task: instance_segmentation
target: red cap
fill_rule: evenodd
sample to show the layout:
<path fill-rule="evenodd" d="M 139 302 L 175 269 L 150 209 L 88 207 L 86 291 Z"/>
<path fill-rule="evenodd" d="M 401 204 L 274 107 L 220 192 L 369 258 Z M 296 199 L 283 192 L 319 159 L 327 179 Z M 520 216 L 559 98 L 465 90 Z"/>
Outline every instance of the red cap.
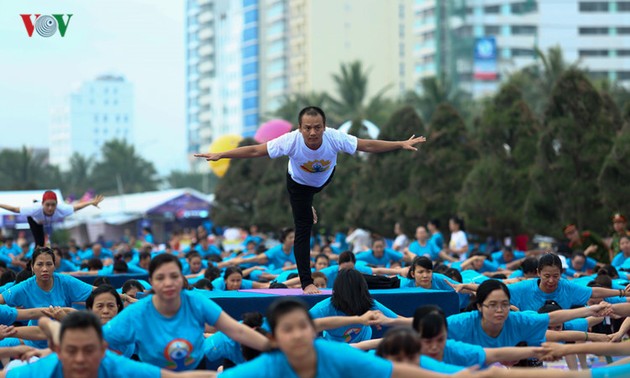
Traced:
<path fill-rule="evenodd" d="M 43 203 L 47 201 L 48 200 L 55 200 L 53 201 L 57 202 L 57 195 L 52 191 L 47 191 L 43 194 L 42 203 Z"/>
<path fill-rule="evenodd" d="M 569 232 L 572 232 L 578 229 L 577 228 L 575 225 L 575 224 L 569 224 L 564 227 L 563 231 L 565 234 Z"/>
<path fill-rule="evenodd" d="M 619 213 L 617 213 L 613 215 L 612 220 L 614 222 L 623 222 L 623 223 L 627 222 L 627 220 L 625 216 Z"/>

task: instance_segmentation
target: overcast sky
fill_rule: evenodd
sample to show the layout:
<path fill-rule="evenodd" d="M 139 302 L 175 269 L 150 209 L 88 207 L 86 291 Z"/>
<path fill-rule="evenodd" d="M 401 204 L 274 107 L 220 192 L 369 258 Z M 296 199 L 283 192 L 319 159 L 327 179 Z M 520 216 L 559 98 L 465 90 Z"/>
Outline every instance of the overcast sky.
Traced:
<path fill-rule="evenodd" d="M 122 74 L 133 84 L 135 104 L 135 144 L 142 156 L 153 161 L 160 173 L 165 174 L 174 169 L 186 169 L 185 96 L 185 48 L 184 17 L 185 9 L 184 0 L 0 0 L 0 147 L 16 148 L 25 145 L 35 147 L 48 147 L 48 128 L 50 121 L 50 108 L 57 104 L 81 82 L 93 79 L 100 74 L 112 72 Z M 20 14 L 73 14 L 64 38 L 59 37 L 59 32 L 49 38 L 40 37 L 36 32 L 29 39 Z"/>

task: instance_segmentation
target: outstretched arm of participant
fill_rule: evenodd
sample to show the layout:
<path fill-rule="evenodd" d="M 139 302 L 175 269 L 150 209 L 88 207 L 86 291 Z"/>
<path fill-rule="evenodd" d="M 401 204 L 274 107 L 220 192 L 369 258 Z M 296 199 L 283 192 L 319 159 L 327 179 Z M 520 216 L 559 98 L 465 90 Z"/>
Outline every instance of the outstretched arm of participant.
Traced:
<path fill-rule="evenodd" d="M 270 342 L 266 337 L 249 327 L 240 323 L 224 312 L 222 312 L 215 324 L 215 327 L 224 333 L 233 340 L 239 343 L 264 352 L 270 349 Z"/>
<path fill-rule="evenodd" d="M 402 149 L 413 151 L 417 150 L 416 144 L 425 142 L 426 140 L 425 136 L 416 137 L 413 134 L 408 140 L 400 141 L 388 141 L 378 140 L 362 139 L 358 138 L 357 150 L 360 151 L 372 153 L 379 153 Z"/>
<path fill-rule="evenodd" d="M 630 353 L 630 343 L 609 343 L 601 342 L 587 343 L 565 344 L 547 342 L 542 345 L 544 352 L 544 360 L 550 360 L 557 359 L 563 356 L 570 354 L 590 353 L 598 355 L 616 355 L 623 356 Z"/>
<path fill-rule="evenodd" d="M 612 312 L 612 306 L 605 302 L 601 302 L 600 304 L 588 307 L 565 310 L 554 311 L 549 313 L 549 321 L 550 325 L 558 325 L 577 318 L 586 318 L 592 316 L 609 316 Z"/>
<path fill-rule="evenodd" d="M 20 213 L 20 208 L 18 207 L 4 204 L 0 204 L 0 208 L 4 209 L 8 211 L 10 211 L 14 213 Z"/>
<path fill-rule="evenodd" d="M 360 324 L 368 326 L 379 325 L 389 320 L 379 310 L 370 310 L 360 316 L 333 316 L 314 319 L 315 327 L 318 332 L 324 331 L 325 330 L 348 326 L 354 324 Z"/>
<path fill-rule="evenodd" d="M 95 198 L 89 201 L 85 201 L 79 202 L 73 205 L 73 208 L 75 212 L 84 208 L 91 205 L 98 207 L 99 203 L 104 199 L 104 195 L 96 195 Z"/>
<path fill-rule="evenodd" d="M 610 341 L 610 335 L 601 334 L 597 333 L 590 333 L 578 331 L 557 331 L 548 330 L 546 333 L 546 340 L 550 342 L 582 342 L 586 341 L 601 342 L 606 342 Z"/>
<path fill-rule="evenodd" d="M 226 158 L 252 158 L 268 156 L 267 143 L 262 144 L 247 146 L 238 147 L 228 151 L 223 152 L 202 154 L 203 153 L 194 154 L 195 157 L 205 158 L 208 161 L 215 161 Z"/>
<path fill-rule="evenodd" d="M 530 358 L 542 355 L 543 351 L 542 347 L 502 347 L 498 348 L 484 348 L 486 355 L 486 359 L 485 364 L 490 365 L 497 362 L 506 361 L 517 361 L 523 359 Z"/>

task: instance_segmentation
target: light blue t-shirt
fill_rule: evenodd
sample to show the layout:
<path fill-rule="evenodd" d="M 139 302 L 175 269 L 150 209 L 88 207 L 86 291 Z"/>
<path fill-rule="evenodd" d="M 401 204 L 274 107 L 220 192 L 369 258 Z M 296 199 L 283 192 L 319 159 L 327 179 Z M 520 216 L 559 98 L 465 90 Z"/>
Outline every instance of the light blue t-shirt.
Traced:
<path fill-rule="evenodd" d="M 597 368 L 591 369 L 591 374 L 592 378 L 627 378 L 630 374 L 630 364 L 623 364 L 625 365 L 613 366 L 608 366 Z"/>
<path fill-rule="evenodd" d="M 394 250 L 389 248 L 385 248 L 381 257 L 376 257 L 371 249 L 363 252 L 358 253 L 356 256 L 356 261 L 362 261 L 370 265 L 382 267 L 389 267 L 392 261 L 396 262 L 401 261 L 403 257 L 403 253 Z"/>
<path fill-rule="evenodd" d="M 564 274 L 564 275 L 569 277 L 573 277 L 575 273 L 584 273 L 588 270 L 592 270 L 596 267 L 597 263 L 598 262 L 594 259 L 589 257 L 587 257 L 585 262 L 581 269 L 577 270 L 573 267 L 573 263 L 571 259 L 568 260 L 568 265 L 569 265 Z"/>
<path fill-rule="evenodd" d="M 486 334 L 481 325 L 481 315 L 479 311 L 471 311 L 450 316 L 447 318 L 448 328 L 448 338 L 470 344 L 478 345 L 485 348 L 490 348 L 514 346 L 523 341 L 529 346 L 538 346 L 546 340 L 546 333 L 549 323 L 549 314 L 540 314 L 531 311 L 517 312 L 510 312 L 506 319 L 502 330 L 496 338 L 490 336 Z"/>
<path fill-rule="evenodd" d="M 178 371 L 195 369 L 203 357 L 203 335 L 205 324 L 214 325 L 222 313 L 222 309 L 211 300 L 192 291 L 185 290 L 181 291 L 181 307 L 173 317 L 168 318 L 159 313 L 154 306 L 152 301 L 153 295 L 149 295 L 127 308 L 111 320 L 103 327 L 104 337 L 109 344 L 111 349 L 120 350 L 127 345 L 135 343 L 138 347 L 137 353 L 141 361 L 166 369 Z"/>
<path fill-rule="evenodd" d="M 204 340 L 203 345 L 204 354 L 208 361 L 222 361 L 223 359 L 227 359 L 237 365 L 246 362 L 242 354 L 241 345 L 234 340 L 230 338 L 222 332 L 217 332 Z"/>
<path fill-rule="evenodd" d="M 506 264 L 510 263 L 506 262 L 503 256 L 503 252 L 501 251 L 496 251 L 498 252 L 493 252 L 491 255 L 493 263 L 497 264 L 499 266 L 497 267 L 505 268 Z M 514 259 L 510 262 L 521 259 L 526 257 L 526 253 L 522 251 L 513 250 Z"/>
<path fill-rule="evenodd" d="M 268 260 L 267 264 L 271 270 L 282 269 L 286 265 L 292 265 L 296 264 L 293 246 L 288 256 L 282 249 L 282 243 L 271 248 L 263 253 L 267 256 Z"/>
<path fill-rule="evenodd" d="M 317 357 L 317 362 L 315 378 L 382 378 L 391 377 L 393 370 L 392 363 L 379 357 L 371 355 L 345 344 L 316 338 L 314 345 Z M 285 355 L 280 351 L 274 351 L 263 354 L 251 361 L 226 370 L 219 374 L 219 378 L 239 378 L 246 377 L 269 378 L 299 378 L 290 365 Z"/>
<path fill-rule="evenodd" d="M 222 276 L 217 278 L 212 281 L 213 289 L 215 291 L 222 291 L 226 290 L 226 287 L 224 278 Z M 241 283 L 241 287 L 238 289 L 252 289 L 253 287 L 253 281 L 245 279 L 242 279 Z"/>
<path fill-rule="evenodd" d="M 437 232 L 431 235 L 429 240 L 439 248 L 440 250 L 444 248 L 444 238 L 441 232 Z"/>
<path fill-rule="evenodd" d="M 439 373 L 446 374 L 454 374 L 467 368 L 461 366 L 457 366 L 444 362 L 438 361 L 430 357 L 425 355 L 421 355 L 420 358 L 419 366 L 424 369 Z"/>
<path fill-rule="evenodd" d="M 584 332 L 588 332 L 589 327 L 588 320 L 585 318 L 577 318 L 564 323 L 563 325 L 563 329 L 566 330 L 570 330 Z"/>
<path fill-rule="evenodd" d="M 354 324 L 347 326 L 323 331 L 323 339 L 349 343 L 355 343 L 371 339 L 372 335 L 372 327 L 360 324 Z M 333 306 L 329 297 L 314 305 L 309 312 L 314 319 L 335 316 L 348 316 Z M 397 314 L 374 299 L 374 304 L 371 310 L 380 310 L 386 317 L 393 318 L 398 318 Z"/>
<path fill-rule="evenodd" d="M 37 285 L 35 276 L 32 277 L 8 289 L 2 294 L 6 304 L 13 307 L 32 308 L 53 306 L 70 307 L 72 303 L 85 301 L 89 297 L 94 287 L 76 278 L 64 274 L 53 273 L 53 285 L 51 291 L 44 291 Z"/>
<path fill-rule="evenodd" d="M 611 265 L 617 269 L 619 269 L 622 267 L 627 267 L 626 261 L 630 261 L 630 258 L 626 257 L 623 252 L 618 252 L 614 257 L 611 263 Z"/>
<path fill-rule="evenodd" d="M 161 378 L 161 368 L 119 356 L 112 352 L 106 351 L 105 355 L 101 361 L 98 372 L 98 378 L 111 378 L 126 377 L 149 378 Z M 21 366 L 8 371 L 6 377 L 9 378 L 22 378 L 63 377 L 63 372 L 61 363 L 56 352 L 33 363 Z"/>
<path fill-rule="evenodd" d="M 338 275 L 339 269 L 339 265 L 330 266 L 321 270 L 320 272 L 325 275 L 326 275 L 327 279 L 327 287 L 332 288 L 335 281 Z M 363 262 L 357 262 L 355 265 L 355 269 L 361 273 L 366 274 L 372 275 L 373 273 L 372 269 Z"/>
<path fill-rule="evenodd" d="M 445 363 L 458 366 L 471 367 L 477 365 L 483 368 L 486 364 L 486 353 L 483 347 L 451 339 L 447 339 L 444 350 L 443 359 Z"/>
<path fill-rule="evenodd" d="M 11 326 L 16 320 L 18 315 L 18 313 L 17 309 L 6 305 L 0 305 L 0 324 Z"/>
<path fill-rule="evenodd" d="M 439 252 L 442 250 L 435 243 L 434 239 L 430 239 L 425 242 L 425 245 L 421 245 L 417 240 L 413 242 L 409 245 L 409 251 L 419 256 L 425 256 L 434 261 L 439 258 Z"/>
<path fill-rule="evenodd" d="M 447 281 L 453 284 L 458 284 L 460 283 L 442 274 L 438 273 L 433 273 L 432 275 L 431 290 L 455 291 L 447 282 Z M 416 280 L 404 277 L 400 277 L 400 288 L 412 288 L 416 287 L 415 281 Z M 459 303 L 459 308 L 465 308 L 468 304 L 470 299 L 470 295 L 466 294 L 458 293 Z"/>
<path fill-rule="evenodd" d="M 511 303 L 517 307 L 520 311 L 537 311 L 544 305 L 547 300 L 553 300 L 557 302 L 562 309 L 569 309 L 573 306 L 582 306 L 586 304 L 592 295 L 592 288 L 575 284 L 565 279 L 560 279 L 557 287 L 555 291 L 551 293 L 544 293 L 539 287 L 539 279 L 531 279 L 512 284 L 507 286 L 510 292 L 511 298 Z"/>

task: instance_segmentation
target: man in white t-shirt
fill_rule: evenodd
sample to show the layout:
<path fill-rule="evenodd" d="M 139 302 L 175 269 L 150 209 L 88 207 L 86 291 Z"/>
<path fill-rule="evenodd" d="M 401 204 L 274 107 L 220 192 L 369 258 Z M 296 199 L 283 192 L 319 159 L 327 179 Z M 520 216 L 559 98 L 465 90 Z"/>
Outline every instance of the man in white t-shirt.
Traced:
<path fill-rule="evenodd" d="M 41 205 L 22 206 L 18 207 L 4 204 L 0 204 L 0 208 L 22 215 L 27 217 L 28 222 L 37 246 L 45 246 L 45 235 L 52 233 L 52 224 L 61 220 L 79 210 L 91 205 L 98 207 L 98 204 L 105 198 L 101 195 L 97 195 L 93 200 L 79 202 L 73 205 L 63 204 L 65 203 L 58 204 L 57 195 L 52 191 L 46 191 L 43 195 Z"/>
<path fill-rule="evenodd" d="M 251 158 L 268 156 L 272 158 L 283 156 L 289 156 L 287 183 L 295 226 L 295 257 L 302 288 L 305 294 L 315 294 L 320 292 L 313 284 L 310 268 L 310 236 L 315 214 L 312 206 L 314 195 L 319 192 L 331 181 L 339 152 L 353 154 L 357 151 L 378 153 L 401 149 L 416 151 L 415 145 L 426 141 L 425 137 L 413 137 L 404 141 L 388 141 L 360 139 L 331 128 L 326 128 L 326 118 L 322 109 L 311 106 L 301 110 L 298 117 L 298 129 L 263 144 L 239 147 L 225 152 L 202 154 L 195 154 L 196 157 L 204 158 L 208 161 L 214 161 L 226 158 Z"/>

